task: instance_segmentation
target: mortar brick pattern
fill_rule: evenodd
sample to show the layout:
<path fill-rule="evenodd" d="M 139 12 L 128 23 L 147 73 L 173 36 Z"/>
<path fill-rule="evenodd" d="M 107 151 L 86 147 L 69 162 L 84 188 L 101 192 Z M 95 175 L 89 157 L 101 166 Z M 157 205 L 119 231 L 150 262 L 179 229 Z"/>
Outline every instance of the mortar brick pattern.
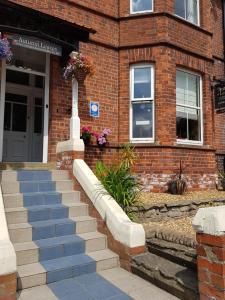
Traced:
<path fill-rule="evenodd" d="M 90 43 L 80 43 L 80 50 L 91 58 L 96 68 L 96 74 L 79 87 L 79 112 L 81 120 L 81 125 L 91 125 L 95 131 L 100 131 L 105 127 L 109 127 L 112 131 L 109 147 L 102 154 L 95 148 L 87 148 L 85 152 L 85 160 L 94 170 L 97 159 L 110 163 L 118 159 L 118 149 L 110 146 L 117 146 L 129 140 L 129 69 L 132 64 L 145 62 L 155 64 L 155 144 L 137 145 L 137 151 L 140 155 L 141 159 L 135 170 L 145 184 L 146 190 L 165 190 L 166 181 L 175 175 L 180 157 L 189 166 L 185 171 L 190 189 L 211 188 L 215 186 L 215 176 L 217 169 L 215 152 L 220 155 L 220 162 L 225 155 L 225 114 L 215 114 L 213 107 L 213 95 L 211 87 L 213 76 L 220 78 L 224 76 L 223 49 L 222 9 L 220 0 L 200 0 L 200 28 L 174 16 L 174 1 L 168 0 L 154 0 L 154 13 L 135 16 L 129 14 L 130 2 L 126 0 L 93 1 L 87 0 L 44 0 L 40 2 L 28 0 L 13 0 L 15 2 L 96 30 L 96 34 L 90 36 Z M 203 83 L 204 146 L 193 150 L 192 147 L 183 147 L 176 144 L 176 84 L 175 79 L 177 67 L 186 69 L 202 75 Z M 51 63 L 51 86 L 49 132 L 49 160 L 54 161 L 58 158 L 55 151 L 57 142 L 69 139 L 69 125 L 71 102 L 71 86 L 69 82 L 63 82 L 61 75 L 61 67 L 58 58 L 52 56 Z M 89 116 L 89 109 L 88 105 L 90 100 L 99 101 L 101 106 L 100 119 L 94 119 Z"/>

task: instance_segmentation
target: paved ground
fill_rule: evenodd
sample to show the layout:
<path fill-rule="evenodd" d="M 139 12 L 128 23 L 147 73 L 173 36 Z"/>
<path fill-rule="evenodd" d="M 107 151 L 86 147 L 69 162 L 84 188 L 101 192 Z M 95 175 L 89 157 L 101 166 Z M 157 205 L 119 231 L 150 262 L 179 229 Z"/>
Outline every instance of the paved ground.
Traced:
<path fill-rule="evenodd" d="M 47 285 L 26 289 L 18 293 L 18 300 L 102 300 L 128 300 L 132 299 L 139 300 L 177 300 L 179 299 L 138 277 L 120 268 L 116 268 L 102 271 L 98 274 L 94 273 L 62 281 Z"/>

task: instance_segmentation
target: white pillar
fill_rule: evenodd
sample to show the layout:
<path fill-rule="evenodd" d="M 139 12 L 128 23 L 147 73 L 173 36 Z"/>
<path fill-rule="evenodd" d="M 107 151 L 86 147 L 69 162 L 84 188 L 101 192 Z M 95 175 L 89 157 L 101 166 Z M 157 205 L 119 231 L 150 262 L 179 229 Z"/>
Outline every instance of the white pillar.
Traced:
<path fill-rule="evenodd" d="M 78 83 L 76 79 L 72 79 L 72 114 L 70 122 L 70 138 L 71 140 L 75 140 L 80 139 L 80 119 L 78 113 Z"/>
<path fill-rule="evenodd" d="M 4 126 L 4 119 L 5 101 L 5 96 L 6 78 L 6 61 L 4 58 L 2 61 L 1 71 L 1 75 L 0 82 L 1 83 L 0 90 L 0 162 L 2 161 L 3 157 L 3 144 Z"/>
<path fill-rule="evenodd" d="M 78 113 L 78 83 L 76 79 L 72 79 L 72 115 L 70 121 L 70 140 L 62 142 L 57 143 L 57 150 L 56 148 L 57 153 L 65 152 L 70 151 L 76 151 L 83 152 L 84 150 L 84 144 L 83 139 L 80 138 L 80 119 Z"/>

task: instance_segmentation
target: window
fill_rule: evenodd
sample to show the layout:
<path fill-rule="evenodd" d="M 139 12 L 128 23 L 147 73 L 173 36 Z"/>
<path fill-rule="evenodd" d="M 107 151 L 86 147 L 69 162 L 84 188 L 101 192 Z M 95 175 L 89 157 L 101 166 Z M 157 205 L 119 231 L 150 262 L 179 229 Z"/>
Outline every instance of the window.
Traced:
<path fill-rule="evenodd" d="M 175 13 L 176 15 L 181 17 L 186 20 L 197 25 L 199 25 L 199 0 L 175 0 Z"/>
<path fill-rule="evenodd" d="M 152 12 L 153 10 L 153 0 L 130 0 L 131 2 L 130 1 L 131 9 L 131 13 L 137 13 L 148 12 Z"/>
<path fill-rule="evenodd" d="M 154 75 L 154 71 L 153 66 L 149 65 L 140 65 L 131 67 L 131 124 L 130 128 L 131 136 L 131 140 L 136 142 L 153 141 L 154 137 L 154 81 L 153 79 Z"/>
<path fill-rule="evenodd" d="M 179 70 L 177 70 L 176 79 L 176 127 L 177 137 L 178 143 L 202 144 L 203 137 L 202 114 L 201 85 L 201 77 L 190 73 Z"/>

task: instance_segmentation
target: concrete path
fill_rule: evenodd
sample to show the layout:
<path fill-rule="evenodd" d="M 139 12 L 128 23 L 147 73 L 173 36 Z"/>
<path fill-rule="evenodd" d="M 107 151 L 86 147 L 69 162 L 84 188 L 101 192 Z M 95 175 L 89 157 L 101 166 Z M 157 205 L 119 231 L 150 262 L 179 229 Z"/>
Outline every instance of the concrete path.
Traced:
<path fill-rule="evenodd" d="M 102 300 L 128 300 L 132 299 L 139 300 L 179 300 L 177 298 L 160 289 L 144 280 L 120 268 L 113 268 L 115 269 L 110 269 L 96 273 L 89 274 L 66 280 L 57 282 L 50 284 L 22 290 L 18 294 L 18 300 Z"/>

